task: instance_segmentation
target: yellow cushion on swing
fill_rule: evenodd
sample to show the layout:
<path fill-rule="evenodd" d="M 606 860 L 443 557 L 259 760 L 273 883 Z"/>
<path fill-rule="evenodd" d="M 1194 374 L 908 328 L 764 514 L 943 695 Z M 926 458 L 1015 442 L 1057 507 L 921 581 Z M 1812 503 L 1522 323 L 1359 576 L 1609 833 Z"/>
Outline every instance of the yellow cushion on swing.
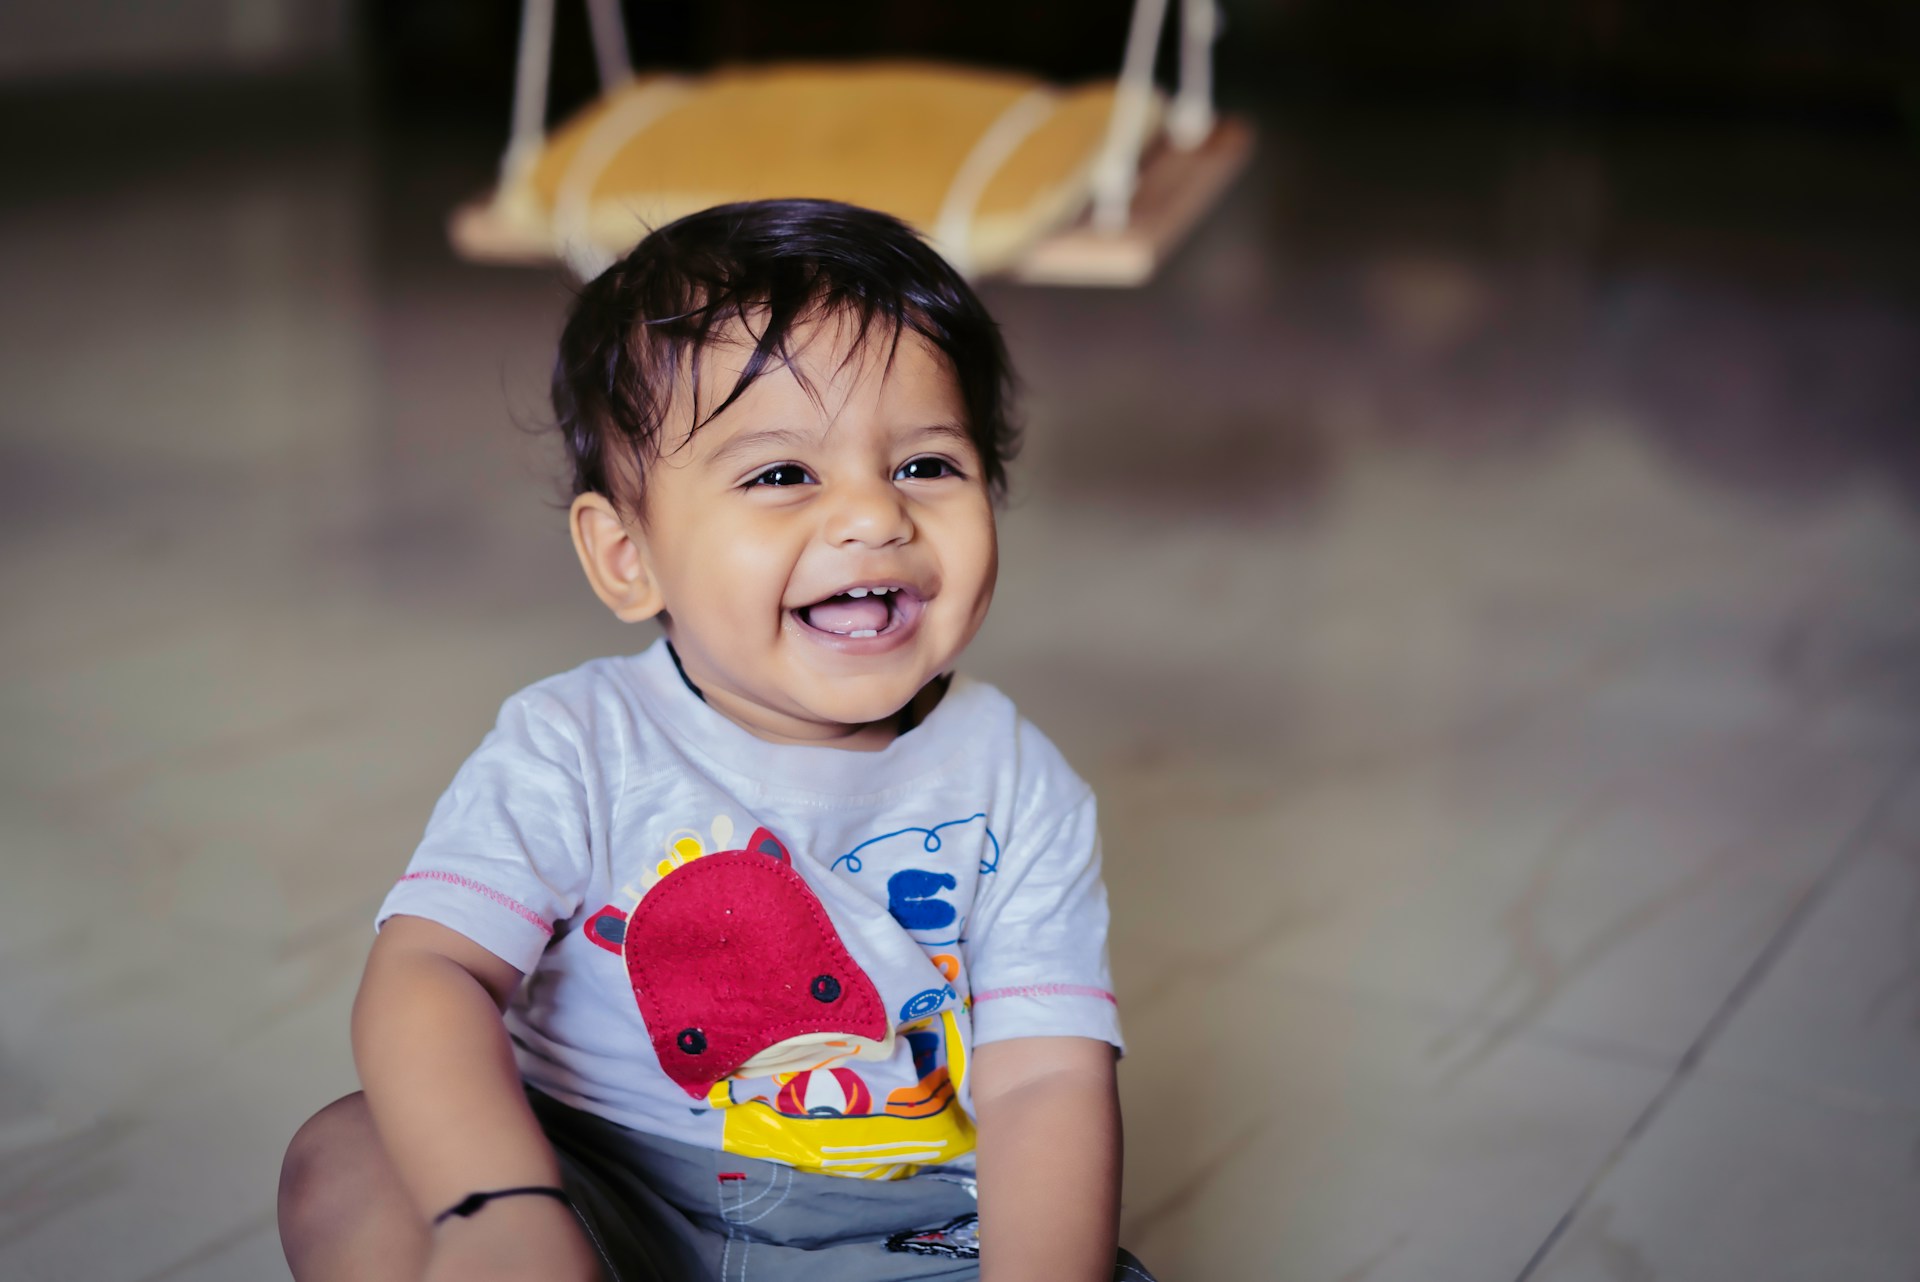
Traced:
<path fill-rule="evenodd" d="M 552 133 L 537 159 L 503 187 L 495 211 L 525 235 L 543 234 L 577 265 L 596 270 L 636 242 L 649 228 L 710 205 L 746 199 L 804 197 L 836 199 L 892 212 L 928 235 L 965 270 L 988 273 L 1011 265 L 1039 238 L 1077 216 L 1087 203 L 1092 163 L 1105 137 L 1115 89 L 1111 81 L 1064 89 L 1021 75 L 921 63 L 796 64 L 728 69 L 701 77 L 645 76 L 602 98 Z"/>

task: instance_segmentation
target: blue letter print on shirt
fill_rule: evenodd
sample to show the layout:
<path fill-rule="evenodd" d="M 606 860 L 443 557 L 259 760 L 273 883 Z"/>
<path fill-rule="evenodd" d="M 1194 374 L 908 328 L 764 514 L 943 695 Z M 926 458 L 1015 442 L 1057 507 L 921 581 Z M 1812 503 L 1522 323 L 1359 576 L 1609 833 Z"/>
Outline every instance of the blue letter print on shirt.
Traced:
<path fill-rule="evenodd" d="M 883 864 L 894 862 L 884 856 L 897 852 L 902 861 L 926 853 L 938 853 L 951 841 L 964 841 L 964 833 L 945 831 L 980 824 L 979 833 L 984 839 L 978 865 L 981 876 L 997 872 L 1001 853 L 999 839 L 986 825 L 984 812 L 929 827 L 903 828 L 865 841 L 832 861 L 831 867 L 857 874 L 863 872 L 866 859 L 881 858 Z M 959 885 L 953 874 L 909 866 L 896 868 L 887 880 L 888 909 L 903 928 L 918 935 L 953 929 L 959 913 L 941 894 Z M 959 942 L 957 928 L 953 938 L 919 941 L 928 946 Z"/>
<path fill-rule="evenodd" d="M 888 912 L 908 931 L 930 931 L 951 925 L 957 917 L 957 911 L 950 903 L 938 897 L 940 891 L 956 889 L 957 881 L 952 875 L 911 868 L 894 873 L 888 880 Z"/>

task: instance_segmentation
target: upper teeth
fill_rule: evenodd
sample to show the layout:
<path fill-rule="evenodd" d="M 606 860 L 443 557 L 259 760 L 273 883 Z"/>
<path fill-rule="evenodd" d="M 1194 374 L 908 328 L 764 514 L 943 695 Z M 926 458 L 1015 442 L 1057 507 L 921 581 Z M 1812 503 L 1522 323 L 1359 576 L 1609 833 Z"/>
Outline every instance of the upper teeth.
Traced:
<path fill-rule="evenodd" d="M 884 595 L 895 589 L 884 587 L 876 587 L 874 588 L 856 588 L 848 590 L 845 595 L 855 598 L 862 598 L 870 594 L 877 595 Z"/>

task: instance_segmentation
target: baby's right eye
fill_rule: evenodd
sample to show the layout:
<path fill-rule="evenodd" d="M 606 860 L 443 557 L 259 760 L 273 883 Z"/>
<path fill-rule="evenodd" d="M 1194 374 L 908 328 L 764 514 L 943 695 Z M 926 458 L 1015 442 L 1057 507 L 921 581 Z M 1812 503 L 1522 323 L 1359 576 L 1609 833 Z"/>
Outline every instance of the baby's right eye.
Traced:
<path fill-rule="evenodd" d="M 767 469 L 753 477 L 748 483 L 749 487 L 763 486 L 780 487 L 805 484 L 811 479 L 804 469 L 795 464 L 781 464 Z"/>

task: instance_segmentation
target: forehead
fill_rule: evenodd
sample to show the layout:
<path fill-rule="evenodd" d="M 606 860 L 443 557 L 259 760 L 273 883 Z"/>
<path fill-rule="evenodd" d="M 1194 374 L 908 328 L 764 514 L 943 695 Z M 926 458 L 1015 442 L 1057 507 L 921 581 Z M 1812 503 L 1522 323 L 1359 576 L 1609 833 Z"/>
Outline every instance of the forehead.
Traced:
<path fill-rule="evenodd" d="M 691 445 L 694 455 L 710 455 L 742 432 L 774 426 L 797 433 L 817 434 L 852 416 L 872 426 L 901 429 L 940 426 L 965 429 L 965 407 L 951 361 L 930 341 L 910 326 L 879 317 L 864 325 L 857 314 L 843 311 L 793 322 L 777 346 L 755 361 L 765 333 L 752 318 L 730 321 L 683 361 L 672 397 L 667 452 L 677 452 Z"/>

